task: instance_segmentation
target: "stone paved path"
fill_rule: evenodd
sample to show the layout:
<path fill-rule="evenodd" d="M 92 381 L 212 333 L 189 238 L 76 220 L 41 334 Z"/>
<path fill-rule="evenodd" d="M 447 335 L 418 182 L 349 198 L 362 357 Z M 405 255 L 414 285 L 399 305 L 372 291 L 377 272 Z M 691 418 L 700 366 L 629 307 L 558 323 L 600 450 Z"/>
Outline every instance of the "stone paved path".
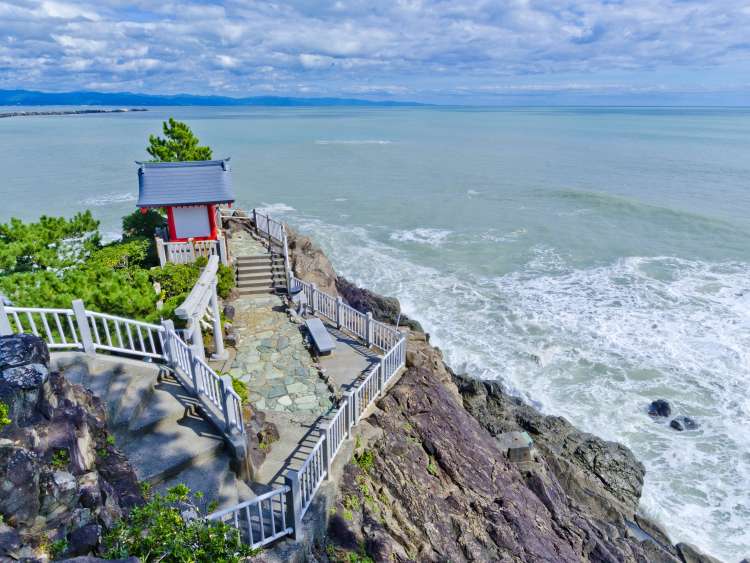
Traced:
<path fill-rule="evenodd" d="M 231 303 L 235 308 L 234 329 L 238 337 L 235 357 L 229 369 L 230 373 L 247 383 L 250 393 L 250 401 L 257 410 L 316 416 L 326 412 L 331 406 L 331 391 L 321 377 L 305 344 L 301 328 L 290 320 L 281 297 L 275 295 L 242 296 Z M 263 246 L 248 233 L 234 233 L 229 241 L 230 251 L 234 257 L 254 255 L 264 253 Z"/>

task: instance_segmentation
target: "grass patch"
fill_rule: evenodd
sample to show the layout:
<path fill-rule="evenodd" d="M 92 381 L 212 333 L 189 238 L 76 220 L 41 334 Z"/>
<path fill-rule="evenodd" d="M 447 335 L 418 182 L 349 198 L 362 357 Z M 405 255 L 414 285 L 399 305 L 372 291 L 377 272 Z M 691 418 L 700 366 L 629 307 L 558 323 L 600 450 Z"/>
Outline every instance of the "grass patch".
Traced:
<path fill-rule="evenodd" d="M 373 451 L 368 449 L 366 449 L 361 452 L 354 455 L 354 460 L 357 466 L 364 472 L 368 473 L 374 468 L 375 455 Z"/>
<path fill-rule="evenodd" d="M 7 404 L 1 401 L 0 402 L 0 427 L 2 427 L 11 424 L 12 421 L 8 418 L 9 408 Z"/>
<path fill-rule="evenodd" d="M 53 455 L 50 464 L 54 469 L 62 471 L 67 469 L 70 462 L 70 456 L 68 450 L 64 449 L 58 449 Z"/>
<path fill-rule="evenodd" d="M 428 463 L 427 467 L 427 471 L 433 476 L 437 476 L 438 472 L 438 468 L 434 458 L 430 457 Z"/>

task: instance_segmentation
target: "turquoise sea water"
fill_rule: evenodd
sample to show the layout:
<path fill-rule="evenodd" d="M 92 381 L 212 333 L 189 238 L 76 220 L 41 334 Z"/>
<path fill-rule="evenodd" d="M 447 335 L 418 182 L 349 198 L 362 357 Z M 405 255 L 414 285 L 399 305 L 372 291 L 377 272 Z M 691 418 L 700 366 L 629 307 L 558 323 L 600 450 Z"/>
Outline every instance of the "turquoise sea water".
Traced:
<path fill-rule="evenodd" d="M 145 140 L 169 114 L 188 121 L 218 157 L 231 156 L 238 203 L 244 207 L 260 206 L 317 238 L 342 274 L 377 291 L 399 297 L 407 313 L 421 320 L 454 368 L 500 381 L 547 412 L 564 415 L 580 428 L 629 445 L 648 468 L 642 510 L 664 522 L 675 541 L 690 541 L 729 561 L 750 555 L 750 138 L 750 109 L 563 108 L 555 109 L 418 108 L 372 109 L 155 108 L 149 113 L 0 119 L 1 218 L 64 214 L 90 207 L 114 237 L 122 214 L 132 210 L 138 189 L 134 160 L 145 159 Z M 680 433 L 648 418 L 645 407 L 654 398 L 670 399 L 676 412 L 698 419 L 700 430 Z"/>

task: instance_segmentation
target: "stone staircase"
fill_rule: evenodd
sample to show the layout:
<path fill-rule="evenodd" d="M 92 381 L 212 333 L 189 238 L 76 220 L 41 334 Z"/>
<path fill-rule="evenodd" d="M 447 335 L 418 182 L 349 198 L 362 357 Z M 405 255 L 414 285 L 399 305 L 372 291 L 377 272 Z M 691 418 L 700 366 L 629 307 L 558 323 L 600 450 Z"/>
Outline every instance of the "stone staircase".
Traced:
<path fill-rule="evenodd" d="M 256 255 L 235 257 L 234 261 L 237 268 L 237 288 L 240 295 L 257 295 L 273 293 L 279 288 L 286 288 L 286 278 L 283 257 L 276 254 L 266 253 Z"/>
<path fill-rule="evenodd" d="M 140 481 L 149 482 L 155 490 L 161 491 L 182 482 L 195 491 L 202 491 L 207 503 L 215 500 L 221 509 L 256 496 L 232 469 L 232 457 L 221 435 L 214 426 L 202 417 L 198 402 L 186 392 L 169 369 L 163 366 L 119 358 L 102 356 L 91 358 L 79 353 L 53 354 L 53 360 L 71 382 L 79 383 L 88 388 L 102 400 L 107 411 L 109 429 L 114 434 L 117 446 L 130 460 Z"/>

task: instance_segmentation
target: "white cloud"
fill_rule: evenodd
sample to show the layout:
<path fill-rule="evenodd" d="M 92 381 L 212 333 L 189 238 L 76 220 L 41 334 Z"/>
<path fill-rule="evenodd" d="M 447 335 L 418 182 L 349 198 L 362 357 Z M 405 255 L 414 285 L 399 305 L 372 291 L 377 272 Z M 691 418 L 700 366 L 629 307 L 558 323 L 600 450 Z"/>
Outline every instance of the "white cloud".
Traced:
<path fill-rule="evenodd" d="M 439 92 L 501 96 L 523 91 L 609 91 L 660 86 L 688 88 L 702 82 L 713 88 L 735 83 L 737 75 L 750 71 L 750 7 L 732 0 L 699 1 L 695 0 L 548 0 L 544 2 L 480 0 L 351 0 L 336 3 L 227 0 L 221 5 L 194 0 L 161 4 L 144 0 L 67 0 L 0 0 L 0 86 L 72 89 L 95 83 L 139 85 L 146 91 L 249 94 L 266 91 L 292 94 L 306 92 L 334 95 L 341 92 L 377 96 L 429 96 Z"/>

